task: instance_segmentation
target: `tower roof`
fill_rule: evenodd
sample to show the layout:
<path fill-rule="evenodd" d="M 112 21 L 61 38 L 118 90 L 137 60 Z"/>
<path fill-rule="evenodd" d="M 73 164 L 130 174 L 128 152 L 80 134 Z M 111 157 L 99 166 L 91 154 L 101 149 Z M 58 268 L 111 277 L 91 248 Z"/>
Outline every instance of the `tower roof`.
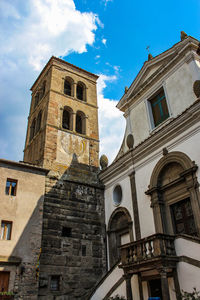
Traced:
<path fill-rule="evenodd" d="M 40 79 L 45 71 L 54 63 L 52 62 L 57 62 L 62 64 L 66 66 L 71 69 L 73 69 L 86 74 L 88 77 L 88 75 L 93 78 L 94 78 L 95 82 L 99 77 L 99 76 L 90 72 L 87 71 L 70 63 L 66 61 L 61 59 L 54 56 L 52 56 L 47 63 L 40 73 L 39 75 L 30 89 L 32 91 L 34 87 Z"/>

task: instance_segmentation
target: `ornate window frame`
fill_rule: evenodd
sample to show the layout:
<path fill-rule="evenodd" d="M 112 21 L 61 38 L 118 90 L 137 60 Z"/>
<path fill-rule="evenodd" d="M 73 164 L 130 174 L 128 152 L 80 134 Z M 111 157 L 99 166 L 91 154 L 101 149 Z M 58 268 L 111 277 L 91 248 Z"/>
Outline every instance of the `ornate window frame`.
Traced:
<path fill-rule="evenodd" d="M 165 154 L 158 162 L 154 168 L 151 176 L 149 188 L 145 193 L 151 196 L 151 206 L 153 209 L 154 218 L 156 233 L 163 233 L 174 234 L 169 201 L 162 196 L 165 190 L 170 187 L 175 187 L 183 183 L 185 188 L 182 192 L 177 193 L 177 199 L 175 199 L 174 203 L 184 199 L 184 197 L 189 197 L 190 199 L 197 231 L 197 234 L 200 238 L 200 203 L 199 184 L 196 176 L 196 172 L 198 167 L 186 154 L 178 151 L 176 151 L 169 153 Z M 162 171 L 169 163 L 176 163 L 180 165 L 184 170 L 179 174 L 179 178 L 167 185 L 161 188 L 159 184 L 159 177 Z"/>

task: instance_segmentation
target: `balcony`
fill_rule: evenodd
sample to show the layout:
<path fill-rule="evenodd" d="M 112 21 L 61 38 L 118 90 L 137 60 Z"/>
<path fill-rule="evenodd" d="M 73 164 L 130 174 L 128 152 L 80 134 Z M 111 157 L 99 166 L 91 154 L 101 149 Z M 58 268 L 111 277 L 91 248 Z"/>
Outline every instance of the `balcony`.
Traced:
<path fill-rule="evenodd" d="M 121 263 L 120 267 L 124 269 L 125 273 L 136 273 L 149 270 L 156 268 L 157 269 L 164 267 L 168 269 L 170 273 L 174 267 L 175 269 L 176 263 L 178 260 L 175 250 L 174 241 L 175 237 L 165 234 L 155 234 L 146 238 L 124 245 L 120 247 L 121 251 Z"/>

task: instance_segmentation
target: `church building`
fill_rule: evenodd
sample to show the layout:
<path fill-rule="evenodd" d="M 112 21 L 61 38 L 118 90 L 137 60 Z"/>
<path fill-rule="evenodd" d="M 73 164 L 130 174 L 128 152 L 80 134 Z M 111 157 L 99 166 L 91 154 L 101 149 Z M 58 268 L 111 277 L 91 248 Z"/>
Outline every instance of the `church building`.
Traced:
<path fill-rule="evenodd" d="M 105 163 L 99 177 L 105 186 L 105 216 L 108 250 L 108 264 L 109 270 L 91 295 L 91 300 L 106 299 L 117 294 L 124 297 L 128 300 L 144 300 L 150 297 L 158 297 L 163 300 L 171 300 L 180 299 L 181 290 L 192 292 L 194 287 L 200 291 L 200 195 L 199 191 L 200 173 L 200 42 L 181 31 L 181 41 L 166 51 L 155 57 L 149 54 L 148 58 L 129 88 L 125 88 L 125 92 L 117 106 L 124 114 L 126 121 L 126 128 L 124 138 L 119 152 L 113 163 L 107 167 Z"/>

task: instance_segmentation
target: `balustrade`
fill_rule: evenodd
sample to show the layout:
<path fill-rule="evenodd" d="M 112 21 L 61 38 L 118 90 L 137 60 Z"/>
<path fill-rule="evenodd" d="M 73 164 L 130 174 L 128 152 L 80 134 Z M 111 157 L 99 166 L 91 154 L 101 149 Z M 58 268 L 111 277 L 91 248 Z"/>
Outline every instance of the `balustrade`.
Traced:
<path fill-rule="evenodd" d="M 176 256 L 174 244 L 174 237 L 169 235 L 163 234 L 155 234 L 153 235 L 148 237 L 128 244 L 121 246 L 121 252 L 122 266 L 125 265 L 133 264 L 138 263 L 142 261 L 151 260 L 154 258 L 172 256 Z"/>

